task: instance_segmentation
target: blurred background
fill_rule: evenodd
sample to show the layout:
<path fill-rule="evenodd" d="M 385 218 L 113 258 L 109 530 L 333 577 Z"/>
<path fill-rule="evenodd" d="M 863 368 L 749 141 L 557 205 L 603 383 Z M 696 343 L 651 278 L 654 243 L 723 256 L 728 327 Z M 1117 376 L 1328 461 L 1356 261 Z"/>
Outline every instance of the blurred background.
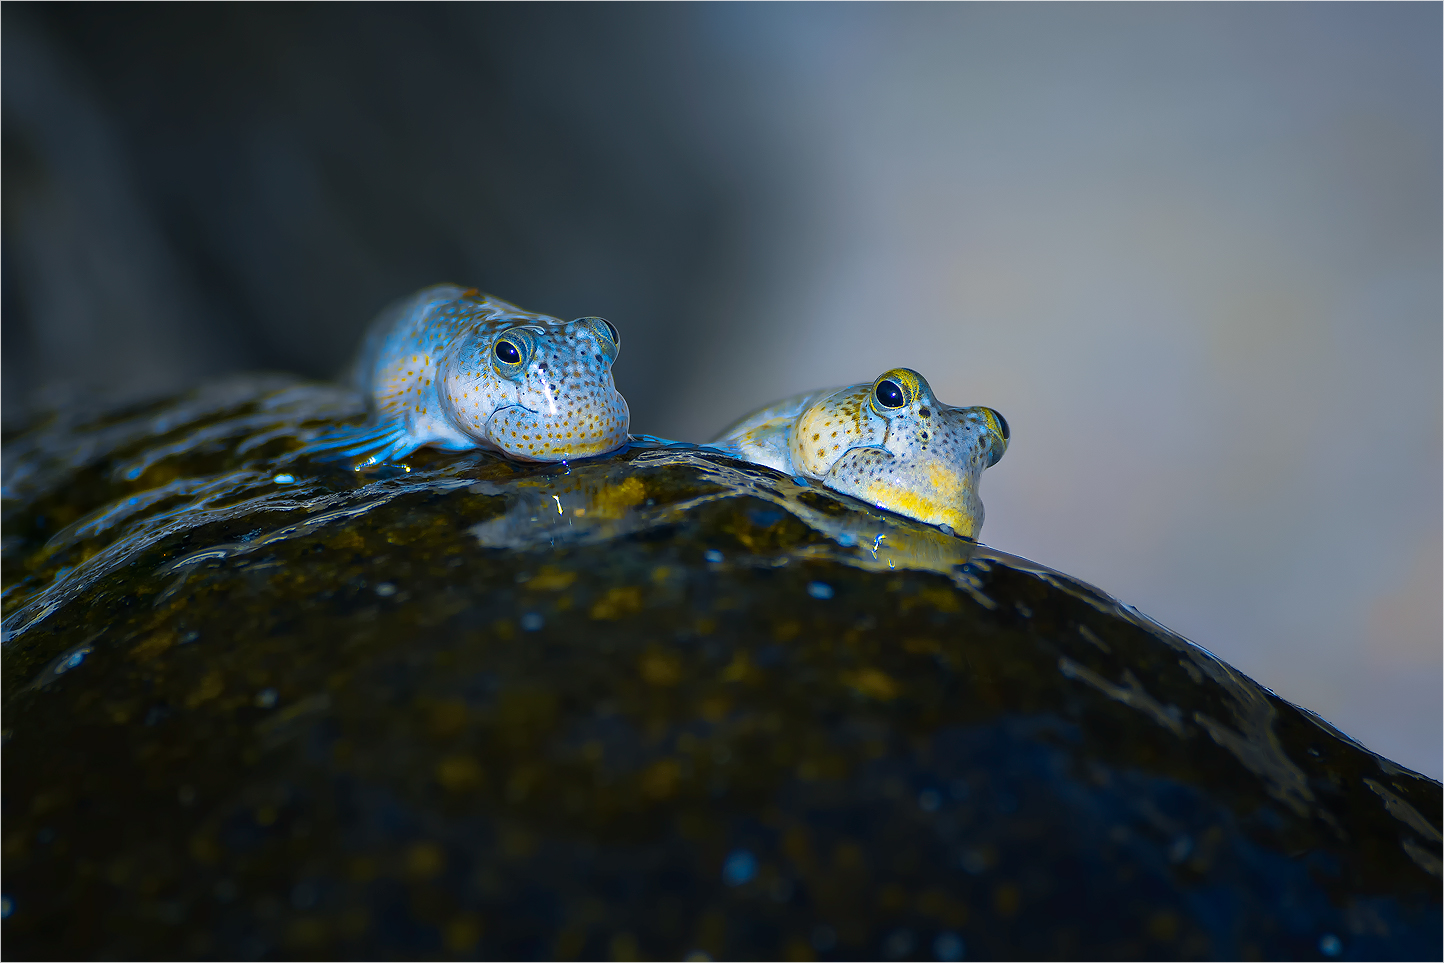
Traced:
<path fill-rule="evenodd" d="M 36 406 L 87 394 L 139 400 L 227 371 L 270 367 L 326 378 L 345 362 L 366 322 L 388 301 L 431 282 L 458 281 L 561 318 L 602 314 L 624 333 L 615 379 L 633 407 L 633 430 L 701 441 L 751 407 L 803 389 L 862 381 L 895 364 L 920 368 L 944 402 L 998 407 L 1014 429 L 1009 454 L 984 477 L 985 541 L 1099 585 L 1398 762 L 1438 778 L 1441 767 L 1441 14 L 1438 4 L 1136 5 L 282 5 L 34 6 L 10 2 L 3 16 L 3 416 L 12 429 Z"/>

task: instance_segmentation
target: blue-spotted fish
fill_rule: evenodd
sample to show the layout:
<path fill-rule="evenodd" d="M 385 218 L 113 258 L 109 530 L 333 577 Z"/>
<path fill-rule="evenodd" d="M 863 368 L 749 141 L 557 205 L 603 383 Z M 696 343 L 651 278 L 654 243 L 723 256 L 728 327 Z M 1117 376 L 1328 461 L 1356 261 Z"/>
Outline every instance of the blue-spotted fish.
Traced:
<path fill-rule="evenodd" d="M 1009 426 L 999 413 L 987 407 L 952 407 L 938 402 L 926 380 L 912 369 L 894 368 L 870 383 L 823 390 L 785 399 L 745 417 L 723 432 L 711 445 L 747 461 L 806 478 L 898 514 L 951 529 L 955 534 L 975 539 L 983 523 L 984 509 L 977 490 L 981 473 L 1000 459 L 1009 444 Z"/>
<path fill-rule="evenodd" d="M 436 285 L 384 309 L 373 324 L 353 368 L 352 381 L 367 399 L 372 416 L 365 425 L 335 430 L 313 441 L 305 452 L 332 459 L 357 459 L 355 468 L 402 458 L 423 445 L 449 450 L 487 449 L 523 461 L 556 462 L 606 453 L 626 443 L 630 410 L 614 385 L 611 368 L 620 348 L 616 328 L 603 318 L 585 317 L 570 322 L 524 311 L 500 299 L 454 285 Z"/>

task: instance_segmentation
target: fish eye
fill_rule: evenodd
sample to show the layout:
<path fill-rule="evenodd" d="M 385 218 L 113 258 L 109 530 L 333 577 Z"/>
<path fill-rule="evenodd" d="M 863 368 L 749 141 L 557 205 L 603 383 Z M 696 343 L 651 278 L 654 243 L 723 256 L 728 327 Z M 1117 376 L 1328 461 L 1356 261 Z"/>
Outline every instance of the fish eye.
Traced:
<path fill-rule="evenodd" d="M 879 403 L 886 408 L 893 409 L 902 408 L 907 401 L 902 387 L 895 381 L 888 379 L 878 383 L 875 389 L 875 395 Z"/>
<path fill-rule="evenodd" d="M 1007 421 L 1000 413 L 993 409 L 989 408 L 988 410 L 997 422 L 1003 438 L 1005 442 L 1010 440 L 1010 430 Z"/>
<path fill-rule="evenodd" d="M 572 324 L 588 324 L 596 333 L 609 340 L 616 346 L 620 347 L 620 338 L 619 333 L 613 324 L 602 317 L 589 316 L 576 319 Z"/>
<path fill-rule="evenodd" d="M 521 352 L 515 344 L 508 340 L 500 340 L 495 344 L 494 352 L 497 358 L 504 363 L 512 365 L 520 364 L 521 358 Z"/>

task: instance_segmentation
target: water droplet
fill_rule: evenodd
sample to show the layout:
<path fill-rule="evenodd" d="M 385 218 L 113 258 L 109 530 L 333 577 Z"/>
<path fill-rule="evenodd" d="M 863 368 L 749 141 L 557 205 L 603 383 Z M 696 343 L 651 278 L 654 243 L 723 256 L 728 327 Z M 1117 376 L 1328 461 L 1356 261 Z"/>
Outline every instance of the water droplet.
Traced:
<path fill-rule="evenodd" d="M 810 596 L 817 599 L 824 600 L 832 598 L 834 594 L 834 590 L 830 585 L 820 582 L 811 582 L 807 587 L 807 591 Z"/>
<path fill-rule="evenodd" d="M 729 886 L 740 886 L 750 881 L 755 877 L 757 870 L 757 860 L 748 850 L 735 850 L 727 857 L 723 867 L 723 879 Z"/>
<path fill-rule="evenodd" d="M 1342 953 L 1343 947 L 1342 942 L 1339 937 L 1331 933 L 1327 933 L 1322 936 L 1319 941 L 1319 948 L 1320 952 L 1329 957 L 1337 957 Z"/>
<path fill-rule="evenodd" d="M 293 484 L 296 480 L 294 476 L 288 473 L 281 473 L 274 475 L 272 480 L 275 484 L 284 485 Z"/>
<path fill-rule="evenodd" d="M 256 695 L 255 702 L 256 706 L 263 709 L 268 709 L 274 707 L 278 700 L 278 693 L 276 689 L 272 688 L 267 688 L 262 690 Z"/>
<path fill-rule="evenodd" d="M 397 589 L 394 584 L 387 582 L 383 582 L 375 585 L 375 591 L 378 596 L 385 597 L 396 595 Z"/>
<path fill-rule="evenodd" d="M 12 914 L 14 909 L 14 905 L 11 899 L 7 896 L 0 896 L 0 919 L 8 919 Z"/>
<path fill-rule="evenodd" d="M 926 812 L 931 813 L 937 811 L 940 806 L 942 801 L 941 796 L 936 790 L 928 789 L 920 793 L 918 800 L 919 806 Z"/>
<path fill-rule="evenodd" d="M 540 613 L 533 612 L 529 612 L 522 615 L 520 619 L 521 628 L 525 631 L 532 632 L 540 630 L 544 624 L 544 620 Z"/>
<path fill-rule="evenodd" d="M 936 959 L 945 963 L 950 963 L 963 959 L 964 953 L 964 943 L 958 934 L 951 932 L 945 932 L 938 935 L 933 944 L 933 949 Z"/>
<path fill-rule="evenodd" d="M 710 563 L 719 563 L 723 561 L 724 557 L 720 551 L 714 550 L 707 550 L 704 554 L 704 559 Z"/>
<path fill-rule="evenodd" d="M 52 672 L 55 676 L 62 674 L 81 665 L 88 654 L 92 651 L 92 647 L 87 645 L 79 648 L 57 659 Z"/>

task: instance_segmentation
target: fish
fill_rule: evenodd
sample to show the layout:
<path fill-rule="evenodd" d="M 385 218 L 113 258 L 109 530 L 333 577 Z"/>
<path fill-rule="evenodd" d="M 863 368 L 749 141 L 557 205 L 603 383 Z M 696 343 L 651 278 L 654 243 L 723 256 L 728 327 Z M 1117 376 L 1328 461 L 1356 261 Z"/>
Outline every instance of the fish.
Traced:
<path fill-rule="evenodd" d="M 893 367 L 869 383 L 809 392 L 776 402 L 739 419 L 707 445 L 730 456 L 821 485 L 895 513 L 934 525 L 968 539 L 976 539 L 984 521 L 984 508 L 977 490 L 982 472 L 1002 458 L 1011 438 L 1008 423 L 998 411 L 985 407 L 954 407 L 939 402 L 925 378 L 914 369 Z"/>
<path fill-rule="evenodd" d="M 627 443 L 630 416 L 627 403 L 615 386 L 611 370 L 620 350 L 620 336 L 614 324 L 597 316 L 568 321 L 526 311 L 495 297 L 453 284 L 439 284 L 424 289 L 387 307 L 373 322 L 351 369 L 350 382 L 367 400 L 369 415 L 366 424 L 333 428 L 311 441 L 302 453 L 319 460 L 352 460 L 356 469 L 400 460 L 424 445 L 448 451 L 482 449 L 524 462 L 561 462 L 604 454 Z"/>

